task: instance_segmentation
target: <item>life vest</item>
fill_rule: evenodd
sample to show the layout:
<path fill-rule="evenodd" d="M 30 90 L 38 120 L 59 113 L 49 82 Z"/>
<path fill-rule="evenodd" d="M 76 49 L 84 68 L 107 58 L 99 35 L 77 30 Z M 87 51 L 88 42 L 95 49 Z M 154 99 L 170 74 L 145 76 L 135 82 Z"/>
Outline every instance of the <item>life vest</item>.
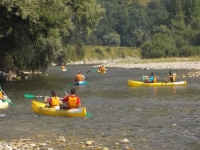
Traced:
<path fill-rule="evenodd" d="M 173 81 L 174 83 L 176 80 L 176 75 L 174 74 L 172 75 Z"/>
<path fill-rule="evenodd" d="M 61 69 L 65 69 L 65 66 L 61 66 Z"/>
<path fill-rule="evenodd" d="M 51 97 L 51 103 L 50 104 L 51 108 L 55 108 L 53 107 L 58 106 L 60 105 L 60 102 L 59 97 Z"/>
<path fill-rule="evenodd" d="M 157 79 L 154 75 L 154 78 L 153 83 L 156 83 Z"/>
<path fill-rule="evenodd" d="M 3 94 L 1 90 L 0 92 L 0 99 L 4 98 L 3 97 Z"/>
<path fill-rule="evenodd" d="M 76 81 L 78 82 L 79 81 L 83 81 L 83 78 L 81 74 L 77 74 L 76 77 Z"/>
<path fill-rule="evenodd" d="M 67 106 L 69 108 L 77 108 L 78 107 L 77 102 L 78 98 L 75 96 L 69 96 L 69 100 Z"/>

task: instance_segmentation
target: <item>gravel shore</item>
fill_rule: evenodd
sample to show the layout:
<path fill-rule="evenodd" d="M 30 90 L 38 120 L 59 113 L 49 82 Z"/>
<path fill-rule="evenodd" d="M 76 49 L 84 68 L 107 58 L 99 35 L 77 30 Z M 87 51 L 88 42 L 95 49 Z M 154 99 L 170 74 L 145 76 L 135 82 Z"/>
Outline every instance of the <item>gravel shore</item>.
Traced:
<path fill-rule="evenodd" d="M 133 63 L 114 62 L 109 62 L 111 63 L 106 63 L 105 66 L 108 67 L 112 67 L 127 68 L 127 69 L 129 68 L 133 68 L 150 69 L 178 69 L 195 70 L 199 70 L 200 68 L 200 62 L 166 62 L 150 63 L 143 63 L 139 64 Z"/>

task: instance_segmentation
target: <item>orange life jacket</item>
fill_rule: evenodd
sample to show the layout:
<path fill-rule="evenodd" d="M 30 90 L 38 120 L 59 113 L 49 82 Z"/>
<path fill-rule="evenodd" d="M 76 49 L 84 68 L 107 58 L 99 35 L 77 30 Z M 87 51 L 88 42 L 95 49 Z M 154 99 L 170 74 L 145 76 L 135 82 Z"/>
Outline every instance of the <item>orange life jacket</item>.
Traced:
<path fill-rule="evenodd" d="M 69 96 L 69 100 L 67 106 L 69 108 L 77 108 L 78 107 L 77 102 L 77 97 L 75 96 L 71 97 L 73 96 Z"/>
<path fill-rule="evenodd" d="M 3 94 L 1 90 L 0 92 L 0 99 L 4 98 L 3 97 Z"/>
<path fill-rule="evenodd" d="M 76 77 L 76 81 L 78 82 L 79 81 L 83 81 L 83 78 L 81 74 L 77 74 Z"/>
<path fill-rule="evenodd" d="M 61 66 L 61 69 L 65 69 L 65 66 Z"/>
<path fill-rule="evenodd" d="M 50 102 L 51 108 L 55 108 L 53 107 L 58 106 L 60 105 L 60 102 L 59 97 L 51 97 L 51 104 Z"/>

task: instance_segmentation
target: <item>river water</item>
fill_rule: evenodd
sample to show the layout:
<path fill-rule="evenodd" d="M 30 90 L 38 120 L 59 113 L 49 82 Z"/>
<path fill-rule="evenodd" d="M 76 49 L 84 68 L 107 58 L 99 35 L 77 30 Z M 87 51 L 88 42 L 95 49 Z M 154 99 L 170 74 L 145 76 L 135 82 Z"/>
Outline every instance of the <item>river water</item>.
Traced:
<path fill-rule="evenodd" d="M 167 77 L 168 70 L 145 70 L 135 69 L 107 68 L 107 74 L 100 74 L 96 73 L 91 65 L 72 65 L 67 67 L 71 69 L 63 72 L 56 67 L 50 67 L 48 71 L 48 76 L 43 75 L 34 79 L 1 84 L 3 89 L 7 95 L 17 106 L 15 107 L 10 106 L 7 110 L 0 110 L 0 114 L 6 114 L 6 117 L 0 118 L 0 140 L 25 139 L 29 138 L 36 141 L 55 140 L 60 136 L 64 136 L 68 142 L 75 143 L 91 140 L 101 144 L 113 150 L 115 143 L 127 138 L 130 142 L 120 149 L 122 149 L 127 146 L 132 147 L 136 150 L 158 150 L 162 149 L 169 150 L 195 150 L 200 149 L 200 98 L 199 94 L 200 88 L 200 82 L 199 78 L 177 78 L 177 80 L 187 80 L 188 86 L 172 87 L 128 87 L 127 83 L 128 79 L 141 80 L 143 75 L 149 75 L 152 71 L 159 76 L 158 81 L 161 81 Z M 72 118 L 47 116 L 39 115 L 32 112 L 31 104 L 31 100 L 23 97 L 24 93 L 45 96 L 49 96 L 52 89 L 56 90 L 58 96 L 63 97 L 64 94 L 57 86 L 61 87 L 69 93 L 72 86 L 67 85 L 73 82 L 73 78 L 79 70 L 83 73 L 91 70 L 86 76 L 86 80 L 90 84 L 80 87 L 76 86 L 77 90 L 77 94 L 81 99 L 82 105 L 87 107 L 87 111 L 93 115 L 92 117 L 76 117 Z M 189 72 L 188 70 L 172 70 L 178 74 L 185 74 Z M 43 101 L 43 98 L 38 98 L 37 101 Z"/>

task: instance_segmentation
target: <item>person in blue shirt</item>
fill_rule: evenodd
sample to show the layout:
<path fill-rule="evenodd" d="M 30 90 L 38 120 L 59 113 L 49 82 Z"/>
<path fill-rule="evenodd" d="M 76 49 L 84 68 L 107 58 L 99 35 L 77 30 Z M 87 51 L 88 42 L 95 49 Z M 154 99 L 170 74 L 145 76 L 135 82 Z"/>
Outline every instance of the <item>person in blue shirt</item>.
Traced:
<path fill-rule="evenodd" d="M 150 78 L 149 77 L 149 82 L 152 83 L 154 82 L 154 75 L 152 71 Z"/>

